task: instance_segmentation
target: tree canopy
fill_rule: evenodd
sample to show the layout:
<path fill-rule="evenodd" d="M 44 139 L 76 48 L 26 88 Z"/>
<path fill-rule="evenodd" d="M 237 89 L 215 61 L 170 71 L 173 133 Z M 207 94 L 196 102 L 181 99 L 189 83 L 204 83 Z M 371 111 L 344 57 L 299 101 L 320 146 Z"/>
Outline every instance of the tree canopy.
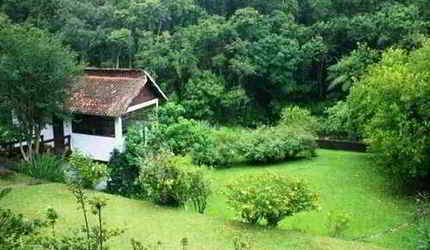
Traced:
<path fill-rule="evenodd" d="M 416 180 L 420 178 L 429 176 L 430 150 L 430 82 L 429 74 L 430 68 L 430 41 L 426 41 L 423 47 L 411 53 L 401 49 L 391 49 L 384 53 L 380 62 L 369 67 L 369 71 L 364 75 L 357 85 L 353 87 L 346 101 L 349 114 L 349 123 L 360 131 L 370 145 L 370 150 L 376 153 L 376 159 L 392 173 L 406 181 Z"/>
<path fill-rule="evenodd" d="M 186 106 L 192 103 L 206 112 L 198 115 L 200 119 L 231 120 L 247 125 L 256 122 L 272 122 L 279 118 L 282 107 L 291 102 L 315 102 L 334 97 L 343 98 L 354 83 L 357 75 L 365 71 L 368 65 L 379 60 L 378 54 L 391 47 L 413 50 L 420 47 L 429 30 L 430 11 L 428 1 L 416 0 L 256 0 L 249 1 L 237 0 L 62 0 L 26 0 L 22 1 L 2 0 L 0 6 L 0 24 L 6 22 L 31 24 L 54 34 L 77 53 L 80 61 L 94 67 L 139 67 L 150 71 L 172 99 Z M 202 88 L 217 95 L 215 100 L 200 102 Z M 212 92 L 210 85 L 195 87 L 209 76 L 214 83 Z M 224 103 L 221 109 L 213 110 L 214 103 Z M 369 55 L 372 59 L 362 59 Z M 238 98 L 238 103 L 230 102 Z"/>
<path fill-rule="evenodd" d="M 64 104 L 69 94 L 69 89 L 75 76 L 79 74 L 81 67 L 76 64 L 75 54 L 63 46 L 60 40 L 46 32 L 28 25 L 8 25 L 0 30 L 0 91 L 1 95 L 0 102 L 0 109 L 4 115 L 9 115 L 9 120 L 3 119 L 3 124 L 8 127 L 10 131 L 16 131 L 29 146 L 27 152 L 22 151 L 25 159 L 30 161 L 33 155 L 38 153 L 41 130 L 49 123 L 51 123 L 54 116 L 60 116 L 64 114 L 65 108 Z M 34 141 L 34 149 L 32 146 Z"/>

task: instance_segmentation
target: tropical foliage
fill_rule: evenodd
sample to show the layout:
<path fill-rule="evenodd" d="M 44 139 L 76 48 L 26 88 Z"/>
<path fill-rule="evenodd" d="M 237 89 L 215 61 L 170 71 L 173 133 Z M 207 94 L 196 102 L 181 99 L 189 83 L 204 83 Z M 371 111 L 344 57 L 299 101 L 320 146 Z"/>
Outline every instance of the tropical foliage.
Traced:
<path fill-rule="evenodd" d="M 341 96 L 357 81 L 368 65 L 378 61 L 380 52 L 392 46 L 412 50 L 421 46 L 423 39 L 428 33 L 430 12 L 426 0 L 362 0 L 358 1 L 306 0 L 269 1 L 209 0 L 153 0 L 114 1 L 80 0 L 72 2 L 65 0 L 52 0 L 48 1 L 32 0 L 19 1 L 5 0 L 0 3 L 0 25 L 6 33 L 23 33 L 9 24 L 30 24 L 53 34 L 77 53 L 79 61 L 95 67 L 137 67 L 144 68 L 152 73 L 169 96 L 186 108 L 185 118 L 190 118 L 242 124 L 249 126 L 254 126 L 277 121 L 284 104 L 306 102 Z"/>
<path fill-rule="evenodd" d="M 381 62 L 371 67 L 368 74 L 364 75 L 360 83 L 352 88 L 346 102 L 350 114 L 349 123 L 354 124 L 370 145 L 370 150 L 377 153 L 377 160 L 391 172 L 404 180 L 413 180 L 419 177 L 425 177 L 429 175 L 429 171 L 430 129 L 430 83 L 429 74 L 430 42 L 425 42 L 424 47 L 409 54 L 407 51 L 399 49 L 391 49 L 384 53 Z"/>

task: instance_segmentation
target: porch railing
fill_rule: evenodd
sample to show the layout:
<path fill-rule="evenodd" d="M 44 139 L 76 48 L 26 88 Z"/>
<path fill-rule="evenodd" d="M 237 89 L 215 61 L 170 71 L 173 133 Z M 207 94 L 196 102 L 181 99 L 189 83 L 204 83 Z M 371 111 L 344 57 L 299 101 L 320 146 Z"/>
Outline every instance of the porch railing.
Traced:
<path fill-rule="evenodd" d="M 43 135 L 41 135 L 40 140 L 40 149 L 43 153 L 47 149 L 46 144 L 48 144 L 54 142 L 54 146 L 57 145 L 64 145 L 64 148 L 70 148 L 71 144 L 71 136 L 67 135 L 63 137 L 58 137 L 53 139 L 45 140 Z M 16 149 L 19 148 L 19 143 L 21 143 L 21 141 L 13 141 L 5 143 L 0 143 L 0 149 L 5 149 L 5 151 L 9 152 L 13 152 L 15 148 Z"/>

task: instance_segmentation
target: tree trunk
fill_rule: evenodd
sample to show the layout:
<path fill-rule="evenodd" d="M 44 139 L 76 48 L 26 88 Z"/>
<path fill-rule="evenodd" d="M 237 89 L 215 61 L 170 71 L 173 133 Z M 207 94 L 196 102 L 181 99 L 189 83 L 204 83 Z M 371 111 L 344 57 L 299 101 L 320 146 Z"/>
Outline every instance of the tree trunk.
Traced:
<path fill-rule="evenodd" d="M 40 150 L 41 131 L 41 129 L 39 125 L 37 125 L 35 129 L 34 147 L 34 154 L 37 155 L 39 154 Z"/>
<path fill-rule="evenodd" d="M 32 154 L 33 156 L 33 150 L 32 137 L 32 133 L 27 133 L 27 141 L 26 139 L 27 145 L 27 151 L 26 153 L 27 161 L 31 163 L 33 159 Z M 25 153 L 25 150 L 24 151 Z"/>
<path fill-rule="evenodd" d="M 120 61 L 119 63 L 120 59 L 120 53 L 118 49 L 118 53 L 116 59 L 116 66 L 117 70 L 119 67 Z"/>
<path fill-rule="evenodd" d="M 25 152 L 23 146 L 22 141 L 20 141 L 20 151 L 23 157 L 24 161 L 29 162 L 29 160 L 26 153 Z"/>

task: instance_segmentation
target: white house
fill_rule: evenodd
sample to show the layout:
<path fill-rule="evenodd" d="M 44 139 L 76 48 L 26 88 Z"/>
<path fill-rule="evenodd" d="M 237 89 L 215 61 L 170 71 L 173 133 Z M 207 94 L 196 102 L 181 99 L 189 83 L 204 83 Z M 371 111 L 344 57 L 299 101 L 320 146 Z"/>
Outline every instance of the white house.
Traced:
<path fill-rule="evenodd" d="M 127 118 L 140 110 L 152 107 L 157 107 L 160 102 L 168 100 L 166 96 L 148 73 L 142 70 L 134 69 L 109 69 L 89 68 L 85 70 L 85 75 L 76 82 L 72 90 L 72 96 L 66 105 L 69 110 L 73 113 L 73 117 L 72 121 L 63 121 L 58 119 L 54 119 L 53 124 L 44 129 L 42 133 L 44 140 L 54 139 L 56 148 L 64 147 L 64 136 L 70 135 L 71 139 L 71 149 L 83 152 L 93 159 L 101 161 L 108 161 L 114 149 L 124 150 L 124 131 L 126 131 L 127 122 Z"/>

